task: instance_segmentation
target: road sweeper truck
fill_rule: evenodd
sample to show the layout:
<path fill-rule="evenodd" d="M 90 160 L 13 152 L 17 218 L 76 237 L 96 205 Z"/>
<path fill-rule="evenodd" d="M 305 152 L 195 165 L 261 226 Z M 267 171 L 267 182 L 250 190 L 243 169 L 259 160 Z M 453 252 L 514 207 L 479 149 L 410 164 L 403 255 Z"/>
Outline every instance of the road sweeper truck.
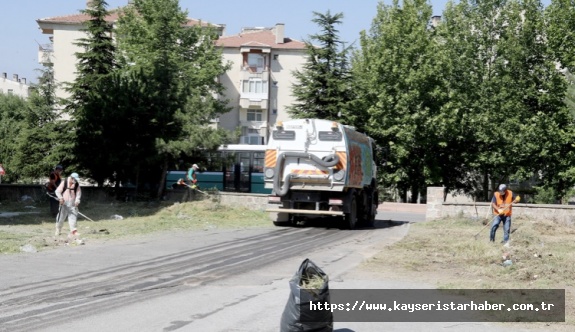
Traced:
<path fill-rule="evenodd" d="M 376 171 L 376 164 L 374 160 L 375 146 L 373 139 L 349 126 L 334 121 L 318 119 L 298 119 L 276 123 L 272 130 L 265 154 L 264 176 L 265 186 L 273 191 L 269 196 L 267 209 L 275 225 L 292 224 L 310 219 L 330 217 L 330 220 L 338 220 L 345 228 L 352 229 L 361 224 L 372 226 L 377 212 L 378 202 L 378 195 Z"/>

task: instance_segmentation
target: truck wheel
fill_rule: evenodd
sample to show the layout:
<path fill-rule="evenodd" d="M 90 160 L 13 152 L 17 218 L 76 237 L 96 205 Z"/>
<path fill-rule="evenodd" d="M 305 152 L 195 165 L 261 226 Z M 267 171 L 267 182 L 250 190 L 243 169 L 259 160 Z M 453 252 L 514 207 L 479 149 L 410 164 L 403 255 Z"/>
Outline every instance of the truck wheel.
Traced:
<path fill-rule="evenodd" d="M 346 214 L 345 215 L 345 224 L 346 228 L 350 229 L 354 229 L 356 225 L 357 221 L 357 202 L 355 197 L 353 197 L 350 204 L 350 212 Z"/>
<path fill-rule="evenodd" d="M 365 225 L 368 227 L 373 227 L 375 223 L 375 213 L 372 212 L 373 209 L 370 209 L 370 213 L 371 213 L 365 221 Z"/>
<path fill-rule="evenodd" d="M 377 210 L 376 205 L 374 201 L 376 198 L 375 199 L 372 193 L 368 201 L 369 205 L 368 209 L 367 207 L 368 212 L 365 219 L 365 223 L 367 227 L 373 227 L 375 223 L 375 219 L 377 212 Z"/>

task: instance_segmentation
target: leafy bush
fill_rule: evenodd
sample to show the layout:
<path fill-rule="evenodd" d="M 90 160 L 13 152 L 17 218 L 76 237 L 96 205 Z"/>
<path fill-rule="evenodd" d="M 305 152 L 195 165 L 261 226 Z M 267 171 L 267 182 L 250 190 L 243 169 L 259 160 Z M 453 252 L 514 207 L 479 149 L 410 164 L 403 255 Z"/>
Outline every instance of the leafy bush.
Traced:
<path fill-rule="evenodd" d="M 558 201 L 557 197 L 557 193 L 555 189 L 551 187 L 542 186 L 538 187 L 537 186 L 533 188 L 535 188 L 536 192 L 534 196 L 534 200 L 535 204 L 556 204 Z"/>

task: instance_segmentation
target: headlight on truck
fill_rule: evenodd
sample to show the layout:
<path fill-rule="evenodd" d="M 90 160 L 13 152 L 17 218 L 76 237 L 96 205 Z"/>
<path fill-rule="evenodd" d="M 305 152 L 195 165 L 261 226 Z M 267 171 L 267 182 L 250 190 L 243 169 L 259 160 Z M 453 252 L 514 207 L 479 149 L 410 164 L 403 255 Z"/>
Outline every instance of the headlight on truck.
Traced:
<path fill-rule="evenodd" d="M 264 173 L 266 178 L 270 179 L 274 177 L 274 173 L 275 173 L 273 168 L 266 168 Z"/>
<path fill-rule="evenodd" d="M 343 181 L 343 180 L 345 176 L 345 170 L 342 169 L 333 174 L 333 177 L 335 181 Z"/>

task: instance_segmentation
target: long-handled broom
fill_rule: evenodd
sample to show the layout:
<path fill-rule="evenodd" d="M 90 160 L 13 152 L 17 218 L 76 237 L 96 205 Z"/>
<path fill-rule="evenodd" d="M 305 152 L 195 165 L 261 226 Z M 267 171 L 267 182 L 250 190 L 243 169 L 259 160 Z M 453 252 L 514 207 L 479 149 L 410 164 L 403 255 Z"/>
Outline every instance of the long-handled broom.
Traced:
<path fill-rule="evenodd" d="M 178 185 L 182 185 L 187 186 L 187 187 L 199 192 L 205 195 L 209 195 L 209 193 L 199 190 L 197 186 L 195 184 L 190 186 L 190 185 L 187 184 L 183 179 L 179 179 L 177 182 Z"/>
<path fill-rule="evenodd" d="M 503 207 L 503 209 L 500 209 L 499 212 L 502 213 L 504 212 L 511 207 L 514 203 L 518 203 L 520 200 L 520 196 L 516 196 L 515 200 L 513 201 L 509 204 Z M 498 216 L 495 216 L 495 217 L 491 219 L 491 221 L 486 223 L 482 229 L 476 234 L 475 234 L 474 238 L 477 239 L 480 233 L 488 226 L 493 223 L 493 220 Z"/>

